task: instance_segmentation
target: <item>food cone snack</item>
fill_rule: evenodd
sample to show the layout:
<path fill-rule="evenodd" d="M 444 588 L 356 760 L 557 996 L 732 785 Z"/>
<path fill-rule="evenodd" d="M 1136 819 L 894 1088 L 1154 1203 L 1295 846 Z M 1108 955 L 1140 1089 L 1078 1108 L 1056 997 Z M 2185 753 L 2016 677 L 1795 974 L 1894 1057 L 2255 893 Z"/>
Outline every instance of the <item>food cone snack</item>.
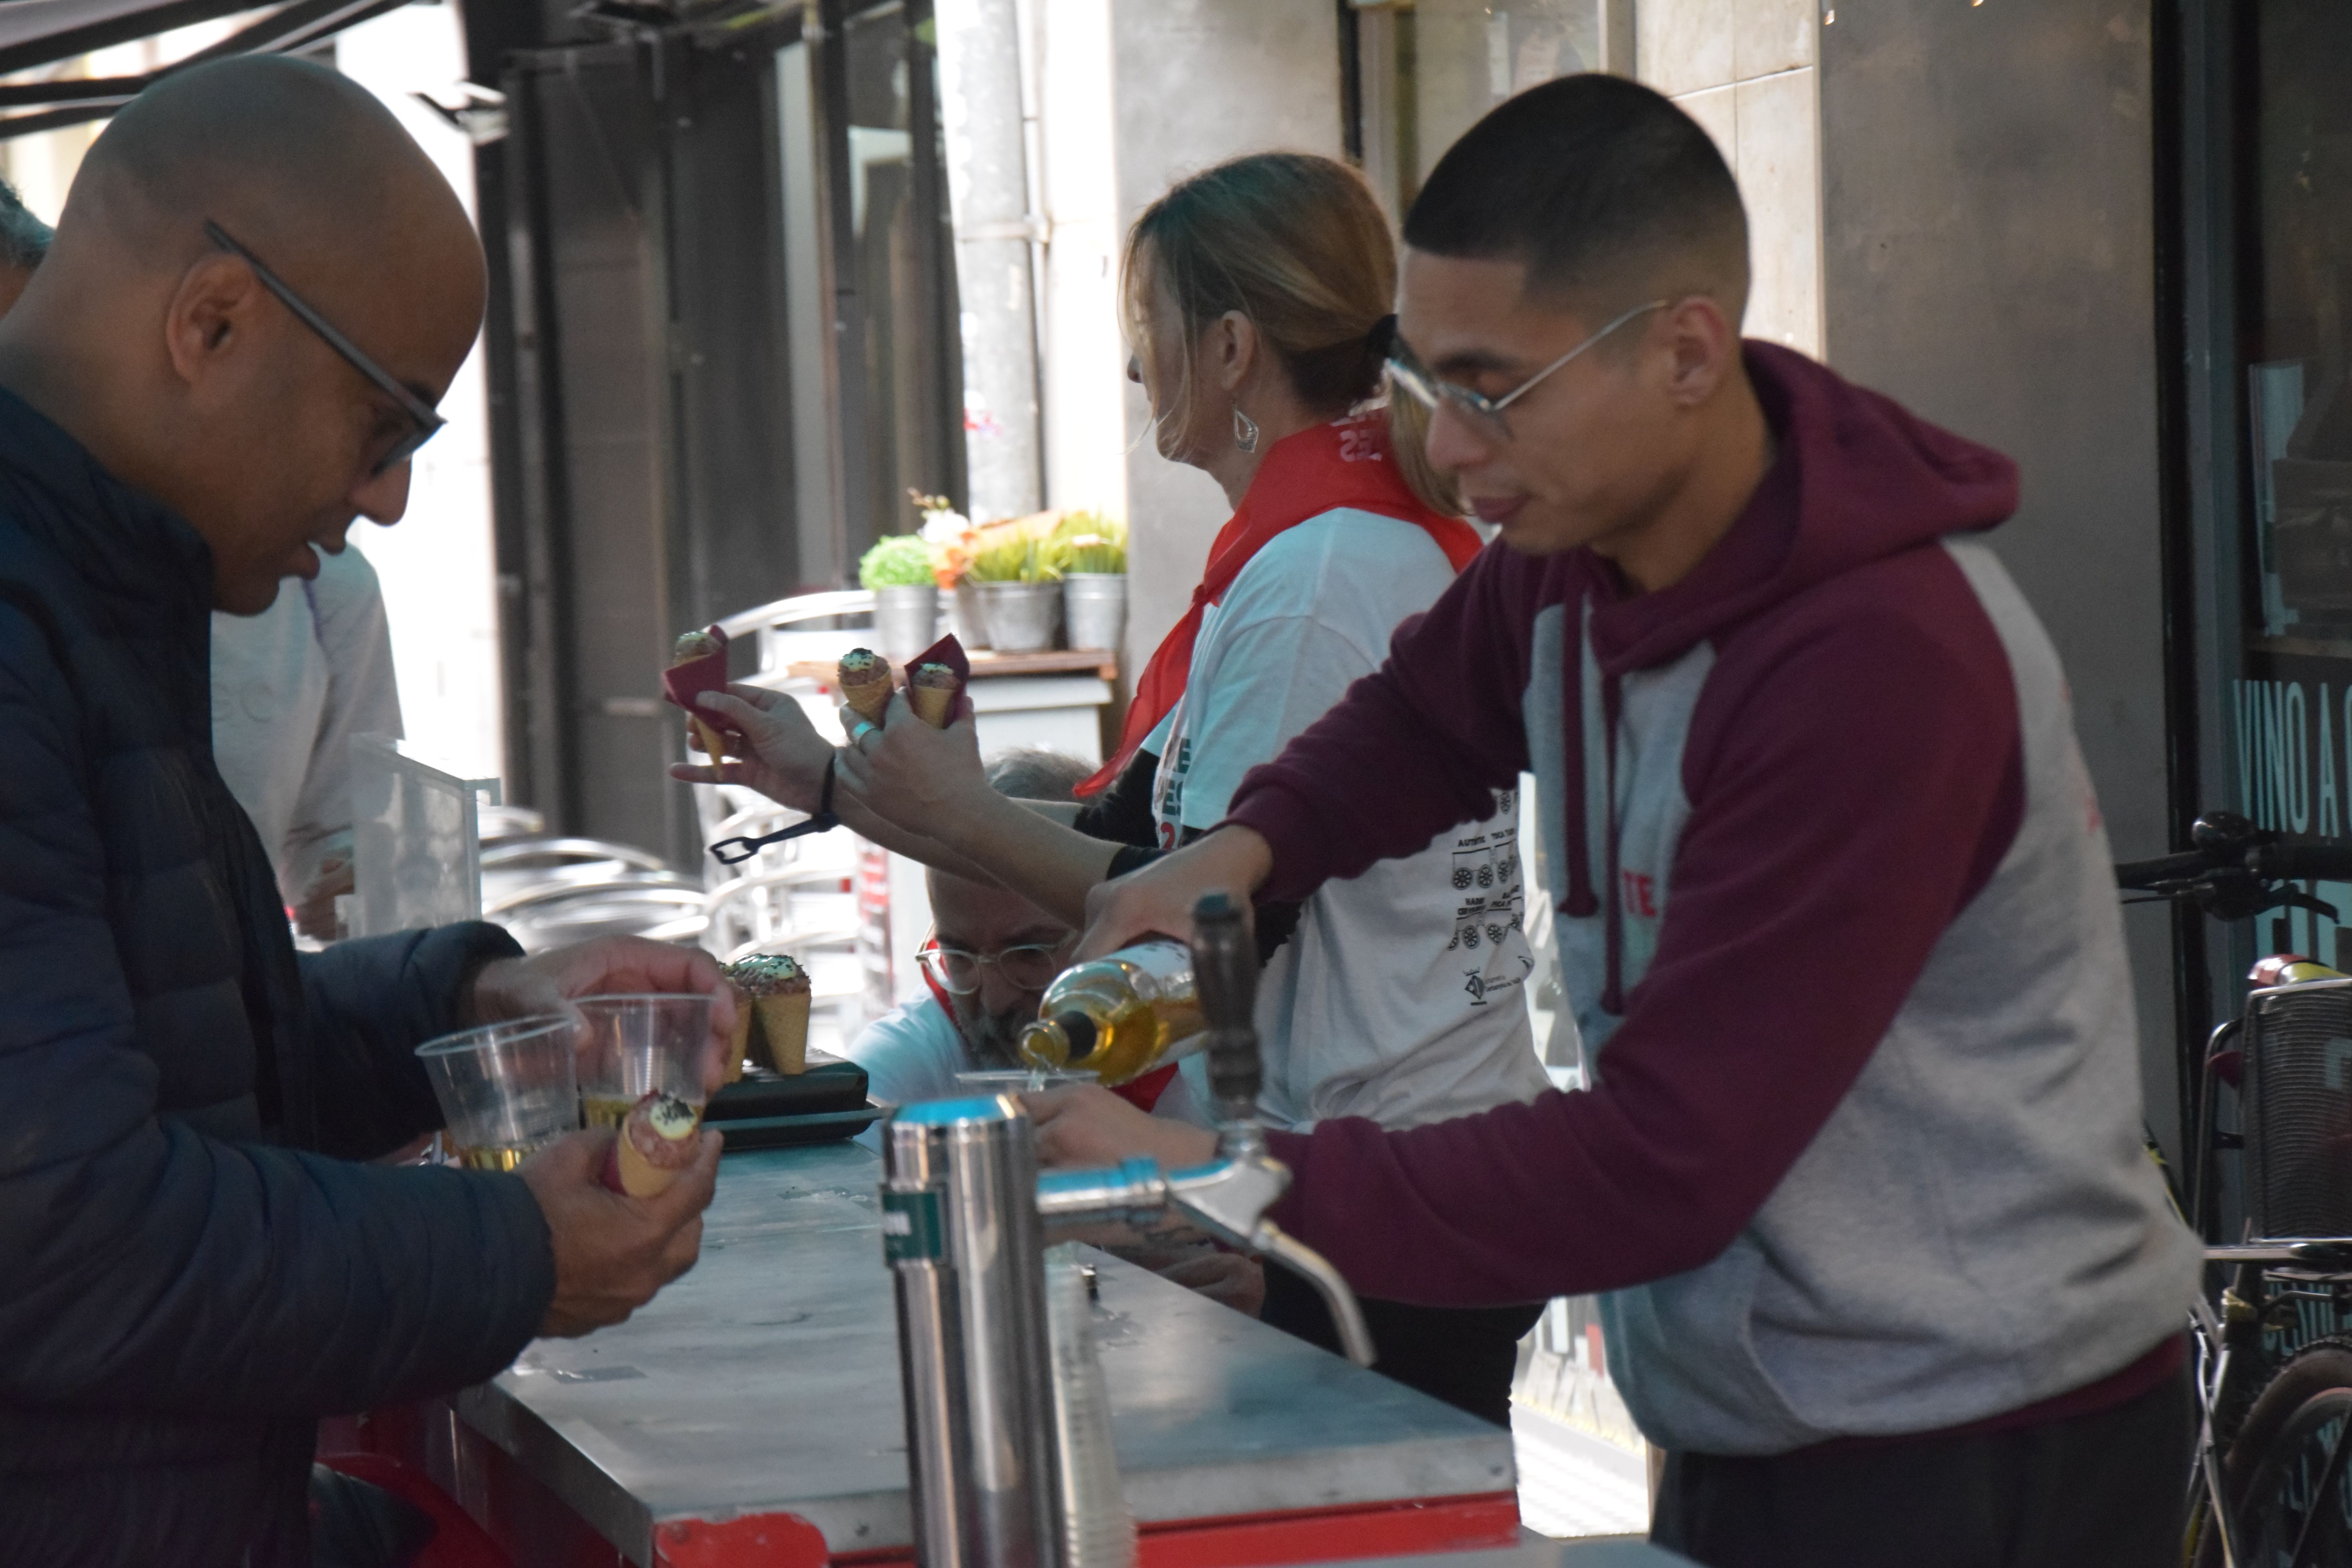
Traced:
<path fill-rule="evenodd" d="M 727 977 L 750 1005 L 741 1010 L 738 1028 L 752 1063 L 787 1076 L 805 1071 L 807 1037 L 812 996 L 810 979 L 805 970 L 787 954 L 754 954 L 728 966 Z"/>
<path fill-rule="evenodd" d="M 944 664 L 926 663 L 917 666 L 909 679 L 908 702 L 916 714 L 934 728 L 945 729 L 950 722 L 961 684 L 953 670 Z"/>
<path fill-rule="evenodd" d="M 604 1174 L 604 1185 L 633 1197 L 645 1198 L 656 1195 L 671 1185 L 698 1152 L 700 1109 L 675 1096 L 653 1091 L 634 1105 L 617 1132 Z"/>
<path fill-rule="evenodd" d="M 679 636 L 675 641 L 670 668 L 676 669 L 715 656 L 724 656 L 724 646 L 707 632 L 690 631 Z M 717 729 L 688 707 L 688 715 L 694 745 L 715 762 L 723 761 L 725 754 L 723 740 Z"/>
<path fill-rule="evenodd" d="M 865 719 L 877 725 L 881 724 L 893 689 L 891 669 L 887 658 L 866 648 L 856 648 L 842 658 L 837 666 L 837 682 L 844 700 Z"/>
<path fill-rule="evenodd" d="M 806 1048 L 812 997 L 806 989 L 755 998 L 754 1006 L 771 1062 L 775 1071 L 787 1076 L 797 1076 L 806 1071 Z"/>

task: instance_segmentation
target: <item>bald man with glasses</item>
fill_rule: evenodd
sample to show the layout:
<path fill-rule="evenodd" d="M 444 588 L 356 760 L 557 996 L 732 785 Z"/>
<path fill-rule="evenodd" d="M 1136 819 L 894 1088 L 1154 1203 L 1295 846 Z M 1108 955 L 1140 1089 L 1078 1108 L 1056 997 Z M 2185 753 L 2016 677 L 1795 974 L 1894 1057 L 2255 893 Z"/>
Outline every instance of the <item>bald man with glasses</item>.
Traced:
<path fill-rule="evenodd" d="M 425 1038 L 601 991 L 711 993 L 715 1080 L 734 1005 L 709 955 L 643 942 L 607 942 L 527 959 L 502 930 L 478 922 L 294 952 L 265 847 L 215 763 L 207 707 L 211 613 L 261 614 L 293 578 L 312 579 L 360 517 L 390 525 L 406 508 L 410 457 L 443 423 L 434 407 L 473 342 L 484 306 L 484 259 L 460 203 L 383 106 L 335 72 L 279 58 L 195 66 L 142 92 L 91 146 L 47 256 L 0 326 L 0 1540 L 11 1565 L 127 1563 L 284 1568 L 310 1563 L 305 1494 L 318 1417 L 448 1391 L 494 1375 L 536 1334 L 578 1334 L 623 1319 L 693 1263 L 717 1171 L 719 1136 L 668 1193 L 640 1202 L 600 1185 L 609 1133 L 573 1133 L 509 1175 L 370 1163 L 439 1124 L 415 1049 Z"/>

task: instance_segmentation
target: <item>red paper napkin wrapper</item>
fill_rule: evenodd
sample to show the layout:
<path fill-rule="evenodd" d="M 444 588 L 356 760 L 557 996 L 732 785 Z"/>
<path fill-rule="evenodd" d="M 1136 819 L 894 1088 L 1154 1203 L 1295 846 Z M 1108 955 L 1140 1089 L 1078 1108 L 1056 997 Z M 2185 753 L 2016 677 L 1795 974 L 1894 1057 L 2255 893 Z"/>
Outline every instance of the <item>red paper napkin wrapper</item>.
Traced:
<path fill-rule="evenodd" d="M 970 664 L 968 657 L 956 637 L 951 633 L 904 664 L 903 669 L 908 679 L 916 668 L 927 663 L 943 664 L 954 672 L 961 690 L 970 680 Z"/>
<path fill-rule="evenodd" d="M 728 637 L 716 625 L 704 629 L 719 645 L 717 651 L 666 668 L 661 676 L 666 700 L 690 711 L 723 732 L 733 733 L 732 727 L 720 715 L 702 708 L 698 700 L 705 692 L 724 691 L 728 684 Z"/>

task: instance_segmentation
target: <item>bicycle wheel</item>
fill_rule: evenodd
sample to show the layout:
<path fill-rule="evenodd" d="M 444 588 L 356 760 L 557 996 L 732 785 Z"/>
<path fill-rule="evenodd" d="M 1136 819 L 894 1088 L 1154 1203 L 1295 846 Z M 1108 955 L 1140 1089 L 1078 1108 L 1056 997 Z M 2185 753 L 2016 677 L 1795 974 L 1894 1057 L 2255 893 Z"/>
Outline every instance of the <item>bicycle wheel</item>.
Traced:
<path fill-rule="evenodd" d="M 2224 1459 L 2224 1484 L 2239 1525 L 2242 1568 L 2327 1568 L 2352 1562 L 2352 1338 L 2315 1341 L 2287 1361 L 2252 1405 Z M 2197 1560 L 2219 1564 L 2218 1541 L 2207 1540 Z"/>

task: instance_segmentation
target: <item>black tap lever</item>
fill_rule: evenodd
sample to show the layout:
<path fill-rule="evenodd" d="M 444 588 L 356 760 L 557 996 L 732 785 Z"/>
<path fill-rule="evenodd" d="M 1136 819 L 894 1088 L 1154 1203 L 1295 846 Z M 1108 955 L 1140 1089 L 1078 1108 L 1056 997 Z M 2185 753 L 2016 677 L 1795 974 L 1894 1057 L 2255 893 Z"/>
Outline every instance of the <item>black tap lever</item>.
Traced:
<path fill-rule="evenodd" d="M 1192 950 L 1196 988 L 1204 1021 L 1210 1089 L 1219 1126 L 1255 1122 L 1263 1076 L 1254 1012 L 1257 962 L 1244 907 L 1222 890 L 1205 893 L 1194 906 Z"/>

